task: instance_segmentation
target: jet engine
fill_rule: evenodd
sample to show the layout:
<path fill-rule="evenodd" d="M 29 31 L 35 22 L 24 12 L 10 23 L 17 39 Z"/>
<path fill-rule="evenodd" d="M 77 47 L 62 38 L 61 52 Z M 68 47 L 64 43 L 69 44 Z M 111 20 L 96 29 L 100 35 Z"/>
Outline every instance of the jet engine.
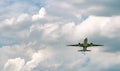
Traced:
<path fill-rule="evenodd" d="M 93 45 L 93 43 L 90 43 L 90 45 Z"/>
<path fill-rule="evenodd" d="M 81 44 L 79 43 L 78 43 L 79 45 Z"/>

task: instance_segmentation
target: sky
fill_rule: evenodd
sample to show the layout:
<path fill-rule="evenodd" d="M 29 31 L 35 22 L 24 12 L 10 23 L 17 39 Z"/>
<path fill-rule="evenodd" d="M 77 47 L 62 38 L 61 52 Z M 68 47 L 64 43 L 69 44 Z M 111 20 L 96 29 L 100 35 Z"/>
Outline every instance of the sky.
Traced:
<path fill-rule="evenodd" d="M 0 33 L 1 33 L 0 38 L 0 71 L 120 71 L 120 37 L 120 26 L 119 22 L 120 18 L 120 1 L 118 0 L 0 0 Z M 84 38 L 88 37 L 88 42 L 91 43 L 101 44 L 105 46 L 96 47 L 92 47 L 88 48 L 88 49 L 93 51 L 90 52 L 86 52 L 86 53 L 76 51 L 82 49 L 83 48 L 77 47 L 69 47 L 65 45 L 71 44 L 82 43 L 84 39 Z"/>

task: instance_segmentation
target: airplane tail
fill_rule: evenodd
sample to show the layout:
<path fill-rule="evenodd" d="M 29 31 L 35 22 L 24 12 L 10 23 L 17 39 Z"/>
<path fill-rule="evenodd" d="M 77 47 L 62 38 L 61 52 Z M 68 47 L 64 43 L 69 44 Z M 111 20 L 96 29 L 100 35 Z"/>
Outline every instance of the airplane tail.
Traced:
<path fill-rule="evenodd" d="M 78 52 L 84 51 L 83 52 L 89 51 L 88 52 L 92 50 L 78 50 Z"/>

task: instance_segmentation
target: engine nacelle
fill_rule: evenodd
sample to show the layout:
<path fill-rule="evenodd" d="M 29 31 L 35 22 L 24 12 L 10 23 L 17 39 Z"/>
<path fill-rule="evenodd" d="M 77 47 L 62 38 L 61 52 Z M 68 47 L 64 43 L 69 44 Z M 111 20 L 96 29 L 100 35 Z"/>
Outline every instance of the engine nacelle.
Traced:
<path fill-rule="evenodd" d="M 93 43 L 89 43 L 92 45 L 93 45 Z"/>

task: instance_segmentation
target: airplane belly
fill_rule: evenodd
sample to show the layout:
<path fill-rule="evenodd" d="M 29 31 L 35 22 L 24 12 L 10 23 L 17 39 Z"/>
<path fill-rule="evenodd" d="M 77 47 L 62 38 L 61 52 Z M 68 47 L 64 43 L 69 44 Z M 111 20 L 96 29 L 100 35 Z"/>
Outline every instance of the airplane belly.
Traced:
<path fill-rule="evenodd" d="M 83 47 L 87 47 L 89 45 L 83 45 Z"/>
<path fill-rule="evenodd" d="M 83 47 L 83 50 L 87 50 L 87 47 Z"/>

